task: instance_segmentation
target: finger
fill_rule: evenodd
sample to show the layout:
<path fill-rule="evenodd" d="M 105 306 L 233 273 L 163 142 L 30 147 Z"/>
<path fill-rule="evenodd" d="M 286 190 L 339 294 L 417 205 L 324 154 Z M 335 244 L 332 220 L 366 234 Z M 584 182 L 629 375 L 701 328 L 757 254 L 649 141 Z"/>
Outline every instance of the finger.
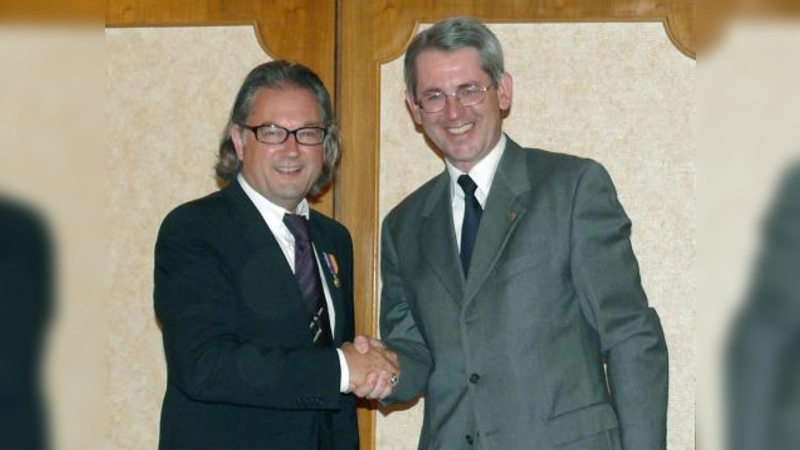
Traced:
<path fill-rule="evenodd" d="M 382 389 L 376 393 L 377 398 L 384 398 L 392 393 L 396 384 L 395 380 L 397 379 L 395 374 L 390 371 L 384 381 L 385 381 Z"/>
<path fill-rule="evenodd" d="M 363 354 L 368 352 L 371 345 L 371 339 L 366 336 L 360 335 L 355 337 L 353 341 L 354 346 L 358 352 Z"/>
<path fill-rule="evenodd" d="M 386 356 L 386 360 L 388 364 L 388 371 L 392 374 L 399 375 L 402 371 L 396 356 L 393 358 Z"/>
<path fill-rule="evenodd" d="M 368 398 L 374 399 L 378 399 L 390 385 L 389 378 L 390 378 L 390 374 L 384 371 L 382 371 L 376 382 L 374 387 L 368 395 Z"/>
<path fill-rule="evenodd" d="M 390 396 L 394 391 L 394 388 L 390 383 L 383 392 L 381 392 L 377 398 L 377 399 L 382 400 Z"/>
<path fill-rule="evenodd" d="M 381 349 L 385 349 L 386 348 L 384 343 L 380 340 L 376 338 L 369 338 L 369 342 L 371 346 L 377 348 Z"/>
<path fill-rule="evenodd" d="M 354 389 L 353 392 L 356 396 L 361 397 L 366 397 L 374 391 L 378 378 L 377 374 L 373 373 L 369 373 L 366 377 L 364 383 Z"/>
<path fill-rule="evenodd" d="M 391 350 L 386 349 L 385 353 L 387 356 L 387 358 L 391 360 L 397 367 L 399 370 L 399 361 L 397 353 Z"/>
<path fill-rule="evenodd" d="M 365 397 L 371 393 L 375 389 L 375 385 L 378 381 L 378 375 L 374 373 L 369 373 L 366 377 L 361 385 L 356 387 L 356 395 L 360 397 Z"/>
<path fill-rule="evenodd" d="M 397 379 L 397 375 L 391 374 L 389 380 L 384 389 L 377 393 L 376 399 L 383 399 L 389 396 L 394 392 L 396 385 Z"/>
<path fill-rule="evenodd" d="M 367 393 L 366 391 L 365 397 L 370 399 L 374 399 L 379 392 L 382 387 L 381 383 L 380 376 L 376 376 L 376 378 L 375 383 L 371 385 L 371 387 Z"/>

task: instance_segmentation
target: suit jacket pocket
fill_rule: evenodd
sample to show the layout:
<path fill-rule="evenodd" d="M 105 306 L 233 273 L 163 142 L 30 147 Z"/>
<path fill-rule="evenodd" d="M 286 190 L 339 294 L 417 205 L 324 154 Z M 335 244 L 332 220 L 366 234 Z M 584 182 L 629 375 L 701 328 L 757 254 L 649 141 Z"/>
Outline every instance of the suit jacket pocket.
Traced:
<path fill-rule="evenodd" d="M 565 444 L 574 441 L 608 430 L 614 430 L 618 428 L 618 422 L 615 411 L 609 403 L 601 403 L 592 405 L 560 415 L 550 420 L 547 426 L 552 442 L 557 445 Z"/>

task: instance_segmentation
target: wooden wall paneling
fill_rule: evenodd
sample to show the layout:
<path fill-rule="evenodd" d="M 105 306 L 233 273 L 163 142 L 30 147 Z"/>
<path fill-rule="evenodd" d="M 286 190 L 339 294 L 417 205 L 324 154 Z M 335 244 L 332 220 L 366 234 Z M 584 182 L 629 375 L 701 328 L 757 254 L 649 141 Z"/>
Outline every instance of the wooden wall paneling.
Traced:
<path fill-rule="evenodd" d="M 491 23 L 561 22 L 610 22 L 643 21 L 662 22 L 669 37 L 680 52 L 695 58 L 695 34 L 694 27 L 696 8 L 694 0 L 676 0 L 659 2 L 655 0 L 609 0 L 590 2 L 575 0 L 547 0 L 536 2 L 517 0 L 497 0 L 481 2 L 442 2 L 431 0 L 339 0 L 338 95 L 338 116 L 346 143 L 335 194 L 335 216 L 349 228 L 354 237 L 356 268 L 356 312 L 357 332 L 373 335 L 377 332 L 376 316 L 377 308 L 379 217 L 378 191 L 380 152 L 380 65 L 400 56 L 420 23 L 431 23 L 453 15 L 471 15 Z M 373 449 L 375 445 L 375 412 L 361 409 L 362 449 Z"/>
<path fill-rule="evenodd" d="M 105 27 L 211 26 L 252 24 L 256 30 L 261 47 L 273 58 L 294 60 L 309 66 L 317 73 L 328 88 L 335 101 L 335 54 L 336 0 L 274 0 L 270 1 L 240 0 L 106 0 Z M 333 215 L 333 188 L 318 199 L 314 207 L 326 214 Z"/>

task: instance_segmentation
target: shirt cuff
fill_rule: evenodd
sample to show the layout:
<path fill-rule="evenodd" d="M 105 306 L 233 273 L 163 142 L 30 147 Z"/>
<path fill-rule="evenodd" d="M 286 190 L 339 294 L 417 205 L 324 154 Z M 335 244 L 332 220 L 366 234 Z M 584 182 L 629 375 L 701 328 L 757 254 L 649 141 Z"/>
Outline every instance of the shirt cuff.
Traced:
<path fill-rule="evenodd" d="M 349 383 L 350 379 L 349 368 L 347 364 L 346 359 L 341 349 L 336 349 L 339 359 L 340 369 L 341 375 L 340 380 L 340 393 L 349 393 Z"/>

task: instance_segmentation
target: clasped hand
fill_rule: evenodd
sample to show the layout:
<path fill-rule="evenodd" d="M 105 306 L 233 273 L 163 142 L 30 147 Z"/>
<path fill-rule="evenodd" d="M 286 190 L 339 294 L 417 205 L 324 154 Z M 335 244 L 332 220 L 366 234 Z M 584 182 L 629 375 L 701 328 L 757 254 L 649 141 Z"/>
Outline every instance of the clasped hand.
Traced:
<path fill-rule="evenodd" d="M 351 343 L 345 343 L 341 348 L 348 365 L 350 376 L 349 391 L 359 397 L 374 399 L 383 399 L 392 393 L 401 371 L 396 353 L 386 348 L 380 340 L 359 334 Z"/>

